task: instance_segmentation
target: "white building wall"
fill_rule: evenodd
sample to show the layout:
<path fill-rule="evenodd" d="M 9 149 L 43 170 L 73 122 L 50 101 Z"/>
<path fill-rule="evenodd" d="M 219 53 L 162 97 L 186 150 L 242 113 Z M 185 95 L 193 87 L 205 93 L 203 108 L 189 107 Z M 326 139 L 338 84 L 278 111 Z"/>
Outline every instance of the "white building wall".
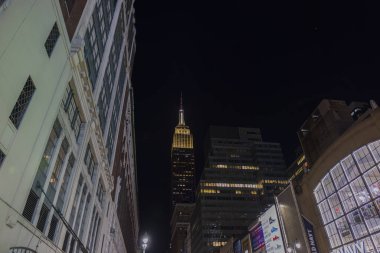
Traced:
<path fill-rule="evenodd" d="M 0 167 L 0 252 L 8 252 L 10 247 L 27 247 L 38 252 L 61 252 L 67 230 L 60 220 L 54 241 L 47 238 L 50 223 L 46 225 L 44 234 L 35 227 L 39 220 L 36 215 L 41 209 L 42 201 L 39 202 L 31 222 L 24 218 L 22 213 L 34 180 L 54 122 L 57 118 L 63 128 L 49 166 L 47 180 L 52 175 L 62 141 L 65 137 L 70 145 L 58 180 L 57 193 L 52 201 L 55 206 L 70 155 L 76 156 L 62 211 L 63 216 L 68 222 L 74 206 L 78 182 L 81 174 L 91 196 L 86 217 L 79 226 L 78 231 L 84 226 L 81 240 L 85 246 L 92 245 L 93 252 L 113 252 L 122 253 L 126 252 L 116 212 L 116 207 L 111 198 L 111 192 L 114 186 L 111 175 L 111 166 L 109 166 L 105 152 L 105 138 L 101 132 L 95 104 L 101 84 L 97 85 L 97 90 L 92 93 L 83 53 L 83 45 L 81 38 L 96 1 L 88 1 L 77 32 L 71 46 L 67 35 L 58 0 L 7 0 L 7 8 L 0 8 L 0 149 L 7 156 Z M 36 89 L 19 128 L 15 128 L 10 120 L 9 116 L 29 75 L 33 79 Z M 61 102 L 70 81 L 75 97 L 76 104 L 80 112 L 82 123 L 78 141 L 74 135 L 68 115 Z M 55 21 L 59 26 L 60 36 L 50 58 L 47 54 L 44 45 Z M 92 146 L 97 168 L 93 181 L 88 174 L 84 159 L 89 141 Z M 113 35 L 123 0 L 119 0 L 116 8 L 109 38 L 113 38 Z M 104 187 L 104 199 L 102 203 L 98 202 L 96 195 L 99 179 Z M 109 45 L 103 56 L 102 67 L 107 64 Z M 99 72 L 98 82 L 103 79 L 104 70 Z M 58 215 L 50 208 L 49 221 L 53 215 Z M 121 52 L 118 67 L 118 76 L 122 57 Z M 119 114 L 118 130 L 120 125 L 122 110 Z M 44 188 L 45 192 L 50 182 L 46 181 Z M 71 225 L 73 229 L 79 213 Z M 124 91 L 128 89 L 126 77 Z M 93 218 L 93 210 L 99 214 Z M 113 96 L 110 105 L 112 113 Z M 125 33 L 123 47 L 125 47 Z M 93 228 L 99 224 L 98 229 Z M 119 78 L 115 78 L 116 84 Z M 80 210 L 82 214 L 86 210 Z M 107 125 L 111 124 L 109 119 Z M 107 45 L 113 42 L 108 41 Z"/>

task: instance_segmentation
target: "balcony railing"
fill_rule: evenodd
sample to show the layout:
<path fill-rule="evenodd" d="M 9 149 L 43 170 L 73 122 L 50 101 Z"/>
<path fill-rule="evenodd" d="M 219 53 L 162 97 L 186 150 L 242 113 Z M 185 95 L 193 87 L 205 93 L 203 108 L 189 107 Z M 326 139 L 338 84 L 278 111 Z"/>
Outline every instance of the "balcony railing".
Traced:
<path fill-rule="evenodd" d="M 25 247 L 12 247 L 9 249 L 9 253 L 36 253 L 36 251 Z"/>

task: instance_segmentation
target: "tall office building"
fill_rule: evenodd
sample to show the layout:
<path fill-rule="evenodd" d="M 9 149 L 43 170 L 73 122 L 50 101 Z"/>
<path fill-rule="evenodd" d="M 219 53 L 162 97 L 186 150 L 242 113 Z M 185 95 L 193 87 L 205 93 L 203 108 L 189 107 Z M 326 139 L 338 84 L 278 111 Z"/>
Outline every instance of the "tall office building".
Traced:
<path fill-rule="evenodd" d="M 189 128 L 185 123 L 184 117 L 184 113 L 182 101 L 182 95 L 181 100 L 179 114 L 179 120 L 178 124 L 175 128 L 173 138 L 171 153 L 171 168 L 172 166 L 171 181 L 172 207 L 174 208 L 176 203 L 194 203 L 195 181 L 195 171 L 194 156 L 193 137 Z"/>
<path fill-rule="evenodd" d="M 181 100 L 179 114 L 179 120 L 178 124 L 175 128 L 173 138 L 171 156 L 172 173 L 171 178 L 172 209 L 171 228 L 170 252 L 175 253 L 180 253 L 189 252 L 190 244 L 189 234 L 190 226 L 190 219 L 194 208 L 195 188 L 195 172 L 193 142 L 193 137 L 188 126 L 185 124 L 182 100 L 182 95 Z"/>
<path fill-rule="evenodd" d="M 282 189 L 287 183 L 285 176 L 285 165 L 279 143 L 268 143 L 262 140 L 260 129 L 254 128 L 227 127 L 211 126 L 209 132 L 206 143 L 206 166 L 203 171 L 197 192 L 197 200 L 191 223 L 192 243 L 191 249 L 193 253 L 219 252 L 219 248 L 227 243 L 229 238 L 243 234 L 247 231 L 248 227 L 273 199 L 272 190 L 277 188 Z"/>
<path fill-rule="evenodd" d="M 129 228 L 136 236 L 138 232 L 133 129 L 131 73 L 136 46 L 135 37 L 133 0 L 99 0 L 95 1 L 79 0 L 36 0 L 32 1 L 14 0 L 1 0 L 0 5 L 0 178 L 0 252 L 117 252 L 124 253 L 136 244 L 136 237 L 128 237 L 127 224 L 132 224 Z M 129 206 L 129 221 L 121 214 L 127 200 Z M 119 138 L 124 139 L 117 148 Z"/>

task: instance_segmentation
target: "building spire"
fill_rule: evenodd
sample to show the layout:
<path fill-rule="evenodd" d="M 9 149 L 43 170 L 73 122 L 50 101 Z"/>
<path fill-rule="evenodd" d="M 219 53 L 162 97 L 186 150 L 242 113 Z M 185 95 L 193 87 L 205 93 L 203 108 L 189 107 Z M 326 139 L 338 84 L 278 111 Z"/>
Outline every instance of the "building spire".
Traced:
<path fill-rule="evenodd" d="M 182 96 L 182 92 L 181 91 L 180 102 L 179 117 L 179 124 L 177 125 L 185 125 L 184 115 L 183 104 Z"/>

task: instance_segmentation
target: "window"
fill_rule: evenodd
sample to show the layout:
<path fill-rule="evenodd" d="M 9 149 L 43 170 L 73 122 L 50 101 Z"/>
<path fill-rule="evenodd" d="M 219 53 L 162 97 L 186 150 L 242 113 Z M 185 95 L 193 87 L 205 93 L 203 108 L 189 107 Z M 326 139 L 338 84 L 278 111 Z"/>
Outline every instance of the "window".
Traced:
<path fill-rule="evenodd" d="M 374 203 L 369 203 L 360 208 L 361 213 L 369 230 L 370 233 L 380 230 L 380 218 L 375 206 Z"/>
<path fill-rule="evenodd" d="M 368 146 L 374 158 L 377 163 L 380 162 L 380 141 L 377 141 L 370 143 Z"/>
<path fill-rule="evenodd" d="M 59 30 L 57 24 L 58 23 L 54 23 L 54 24 L 45 43 L 45 48 L 49 57 L 50 57 L 52 53 L 58 39 L 60 35 Z"/>
<path fill-rule="evenodd" d="M 348 212 L 357 207 L 356 203 L 354 199 L 354 196 L 349 186 L 346 186 L 339 191 L 339 195 L 345 211 Z"/>
<path fill-rule="evenodd" d="M 328 200 L 329 203 L 333 214 L 334 218 L 337 218 L 343 215 L 343 210 L 339 200 L 338 195 L 334 193 L 334 194 L 329 197 Z"/>
<path fill-rule="evenodd" d="M 358 176 L 359 176 L 359 172 L 357 167 L 351 155 L 349 155 L 341 161 L 342 166 L 347 177 L 349 181 L 353 180 L 354 179 Z"/>
<path fill-rule="evenodd" d="M 314 192 L 315 197 L 317 202 L 318 203 L 325 199 L 325 194 L 323 189 L 321 183 L 319 183 Z"/>
<path fill-rule="evenodd" d="M 331 223 L 325 227 L 330 243 L 331 247 L 334 248 L 341 245 L 341 241 L 336 227 L 334 223 Z"/>
<path fill-rule="evenodd" d="M 60 124 L 57 119 L 54 124 L 44 151 L 43 155 L 41 159 L 40 164 L 31 189 L 29 194 L 23 211 L 23 215 L 27 220 L 32 221 L 33 215 L 38 201 L 41 194 L 40 187 L 43 186 L 46 180 L 48 169 L 50 164 L 51 158 L 55 149 L 60 134 L 62 129 Z"/>
<path fill-rule="evenodd" d="M 64 109 L 68 116 L 70 123 L 72 129 L 74 133 L 77 141 L 80 133 L 80 128 L 82 124 L 82 122 L 77 104 L 75 101 L 73 92 L 70 86 L 71 85 L 68 85 L 62 102 Z"/>
<path fill-rule="evenodd" d="M 364 172 L 373 166 L 375 163 L 367 147 L 365 146 L 354 152 L 354 156 L 358 164 L 361 171 Z"/>
<path fill-rule="evenodd" d="M 368 234 L 364 220 L 359 210 L 355 210 L 349 214 L 348 215 L 349 225 L 350 223 L 351 228 L 356 239 L 360 238 Z"/>
<path fill-rule="evenodd" d="M 327 174 L 322 181 L 323 187 L 325 191 L 327 197 L 328 196 L 330 195 L 335 191 L 334 186 L 332 180 L 329 174 Z"/>
<path fill-rule="evenodd" d="M 18 98 L 16 103 L 13 108 L 13 109 L 9 118 L 16 128 L 18 128 L 26 111 L 28 106 L 35 91 L 35 86 L 30 76 L 29 76 Z"/>
<path fill-rule="evenodd" d="M 337 164 L 331 171 L 332 178 L 335 185 L 338 190 L 347 184 L 347 180 L 342 168 L 340 164 Z"/>
<path fill-rule="evenodd" d="M 364 178 L 369 189 L 371 193 L 374 198 L 380 196 L 380 172 L 379 168 L 375 167 L 373 168 L 364 174 Z"/>
<path fill-rule="evenodd" d="M 58 197 L 56 207 L 59 209 L 57 210 L 62 210 L 63 208 L 67 190 L 70 180 L 72 174 L 72 170 L 74 166 L 75 162 L 75 159 L 73 155 L 71 155 L 69 159 L 67 167 L 64 175 L 63 180 Z"/>
<path fill-rule="evenodd" d="M 101 182 L 100 178 L 99 180 L 97 190 L 96 195 L 101 206 L 102 206 L 104 194 L 105 191 L 102 183 Z"/>
<path fill-rule="evenodd" d="M 327 200 L 326 200 L 322 202 L 318 205 L 323 221 L 324 224 L 326 224 L 332 221 L 333 219 L 333 217 L 331 213 L 330 208 L 327 202 Z"/>
<path fill-rule="evenodd" d="M 1 149 L 0 150 L 0 168 L 5 158 L 5 154 L 3 153 Z"/>
<path fill-rule="evenodd" d="M 358 205 L 361 205 L 368 202 L 370 200 L 370 196 L 365 186 L 363 179 L 361 177 L 357 179 L 350 184 L 352 190 L 355 196 L 355 198 L 357 201 Z"/>
<path fill-rule="evenodd" d="M 342 243 L 347 243 L 352 241 L 353 239 L 353 237 L 348 223 L 346 217 L 342 217 L 336 221 L 336 225 L 339 233 L 342 240 Z"/>
<path fill-rule="evenodd" d="M 93 182 L 95 178 L 95 174 L 97 165 L 96 165 L 93 154 L 92 153 L 91 148 L 89 143 L 87 146 L 87 147 L 84 159 L 85 164 L 87 168 L 87 171 L 91 178 L 92 183 Z"/>

